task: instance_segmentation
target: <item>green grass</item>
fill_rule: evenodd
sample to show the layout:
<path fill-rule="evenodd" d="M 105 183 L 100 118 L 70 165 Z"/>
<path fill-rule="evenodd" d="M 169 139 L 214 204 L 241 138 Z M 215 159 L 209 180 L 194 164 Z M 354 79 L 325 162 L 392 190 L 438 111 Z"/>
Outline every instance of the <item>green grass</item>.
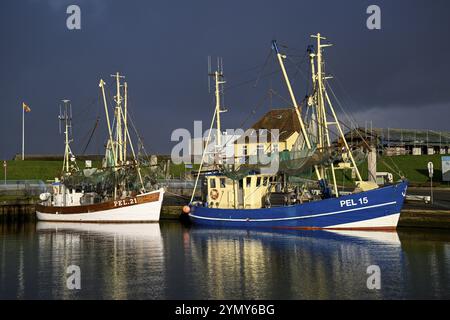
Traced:
<path fill-rule="evenodd" d="M 7 162 L 7 179 L 10 180 L 43 180 L 41 181 L 53 180 L 61 175 L 62 165 L 62 161 L 50 160 L 11 160 Z M 174 165 L 176 164 L 171 163 L 170 172 L 173 178 L 183 177 L 193 170 L 198 170 L 199 165 L 193 165 L 193 169 L 186 169 L 184 164 Z M 84 169 L 85 161 L 76 161 L 80 169 Z M 4 177 L 4 168 L 1 168 L 0 177 L 0 181 L 3 181 Z M 100 161 L 93 161 L 92 166 L 96 167 L 100 166 Z"/>
<path fill-rule="evenodd" d="M 442 169 L 441 167 L 442 163 L 441 159 L 442 155 L 426 155 L 416 156 L 408 155 L 406 156 L 391 156 L 393 157 L 382 156 L 377 159 L 377 172 L 391 172 L 394 176 L 394 180 L 401 179 L 397 171 L 399 169 L 404 176 L 413 184 L 418 185 L 428 185 L 430 180 L 427 167 L 428 162 L 433 162 L 434 168 L 433 182 L 437 185 L 448 186 L 448 182 L 442 182 Z M 345 186 L 351 182 L 351 170 L 338 170 L 336 174 L 338 184 L 342 184 L 343 179 Z M 368 178 L 368 170 L 367 161 L 358 166 L 364 181 Z"/>
<path fill-rule="evenodd" d="M 7 179 L 10 180 L 43 180 L 41 181 L 53 180 L 61 175 L 63 161 L 28 160 L 12 160 L 7 162 Z M 84 169 L 84 161 L 76 161 L 80 169 Z M 2 168 L 0 175 L 0 181 L 4 180 L 4 168 Z M 92 162 L 94 167 L 99 164 L 95 161 Z"/>
<path fill-rule="evenodd" d="M 418 183 L 425 183 L 429 181 L 428 171 L 427 166 L 428 162 L 433 162 L 434 170 L 433 181 L 438 183 L 442 183 L 442 163 L 441 159 L 442 155 L 423 155 L 419 156 L 406 156 L 384 157 L 381 158 L 390 166 L 393 168 L 392 161 L 401 169 L 403 173 L 411 182 Z M 379 164 L 377 172 L 386 171 L 390 172 L 393 171 L 389 169 L 383 161 L 378 161 Z"/>
<path fill-rule="evenodd" d="M 193 165 L 193 168 L 185 168 L 185 165 L 183 164 L 175 164 L 171 163 L 170 168 L 170 174 L 171 174 L 173 178 L 178 178 L 183 177 L 193 171 L 197 171 L 199 167 L 199 165 Z"/>

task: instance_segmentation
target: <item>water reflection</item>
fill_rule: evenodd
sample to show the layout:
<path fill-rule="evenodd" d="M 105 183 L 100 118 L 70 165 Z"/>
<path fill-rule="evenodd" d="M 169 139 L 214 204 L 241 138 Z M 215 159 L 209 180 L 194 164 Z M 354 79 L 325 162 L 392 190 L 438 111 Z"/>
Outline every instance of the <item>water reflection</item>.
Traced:
<path fill-rule="evenodd" d="M 386 270 L 387 277 L 401 267 L 401 244 L 397 233 L 382 233 L 352 232 L 346 233 L 319 231 L 273 231 L 235 230 L 195 228 L 190 231 L 190 239 L 192 250 L 192 258 L 199 269 L 199 274 L 205 275 L 202 282 L 203 289 L 210 296 L 221 298 L 228 296 L 244 298 L 251 297 L 258 299 L 271 298 L 287 299 L 296 298 L 314 299 L 355 298 L 384 298 L 384 291 L 374 292 L 367 289 L 366 282 L 368 276 L 366 272 L 368 266 L 376 264 Z M 389 268 L 383 268 L 386 264 L 384 257 L 389 257 Z"/>
<path fill-rule="evenodd" d="M 14 239 L 5 250 L 10 260 L 6 266 L 7 272 L 11 275 L 17 273 L 18 284 L 6 279 L 1 284 L 0 296 L 10 298 L 56 298 L 60 299 L 77 298 L 92 299 L 96 298 L 117 299 L 126 299 L 146 292 L 139 292 L 142 283 L 148 283 L 152 285 L 151 291 L 155 296 L 163 295 L 162 290 L 164 286 L 164 254 L 160 228 L 159 224 L 86 224 L 38 222 L 36 226 L 36 233 L 29 239 L 26 234 L 19 239 Z M 81 290 L 68 290 L 66 284 L 67 275 L 66 270 L 69 265 L 80 265 L 81 271 L 82 286 Z M 25 271 L 21 266 L 24 255 L 26 260 Z M 22 280 L 26 284 L 21 286 Z M 11 246 L 16 246 L 15 251 Z"/>
<path fill-rule="evenodd" d="M 5 228 L 0 229 L 0 298 L 113 299 L 393 299 L 416 298 L 448 298 L 450 294 L 450 235 L 442 232 L 435 233 L 412 231 L 389 232 L 323 231 L 291 231 L 226 229 L 185 227 L 177 223 L 145 224 L 100 224 L 46 223 L 40 222 L 33 228 L 29 227 L 17 229 Z M 66 286 L 66 270 L 69 265 L 79 265 L 82 273 L 82 290 L 68 290 Z M 368 290 L 367 285 L 367 266 L 380 265 L 382 285 L 381 290 Z"/>

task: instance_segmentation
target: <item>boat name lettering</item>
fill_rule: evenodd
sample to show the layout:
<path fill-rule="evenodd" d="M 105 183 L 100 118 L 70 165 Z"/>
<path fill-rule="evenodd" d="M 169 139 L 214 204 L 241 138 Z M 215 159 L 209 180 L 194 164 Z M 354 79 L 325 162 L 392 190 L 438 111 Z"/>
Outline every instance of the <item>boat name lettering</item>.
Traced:
<path fill-rule="evenodd" d="M 126 206 L 128 205 L 137 204 L 137 198 L 129 198 L 131 199 L 119 200 L 114 201 L 114 207 Z"/>
<path fill-rule="evenodd" d="M 351 207 L 364 204 L 368 204 L 369 202 L 368 198 L 367 197 L 363 197 L 358 199 L 353 199 L 341 200 L 340 203 L 340 207 Z"/>

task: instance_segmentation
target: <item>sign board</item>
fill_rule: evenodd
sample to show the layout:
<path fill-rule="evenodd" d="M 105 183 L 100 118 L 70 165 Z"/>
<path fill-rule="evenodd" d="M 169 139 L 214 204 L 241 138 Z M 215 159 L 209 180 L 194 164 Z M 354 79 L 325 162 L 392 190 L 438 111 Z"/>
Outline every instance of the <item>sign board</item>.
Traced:
<path fill-rule="evenodd" d="M 433 178 L 433 172 L 434 174 L 433 170 L 434 172 L 433 163 L 431 162 L 429 162 L 427 166 L 428 167 L 429 177 L 432 178 Z"/>
<path fill-rule="evenodd" d="M 450 181 L 450 156 L 442 156 L 442 180 L 445 181 Z"/>

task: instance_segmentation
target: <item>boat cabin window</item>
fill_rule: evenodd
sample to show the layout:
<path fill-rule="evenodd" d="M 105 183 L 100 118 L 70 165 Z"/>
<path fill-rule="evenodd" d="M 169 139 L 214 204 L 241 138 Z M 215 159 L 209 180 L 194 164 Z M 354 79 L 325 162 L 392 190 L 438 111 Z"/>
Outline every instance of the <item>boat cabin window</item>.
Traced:
<path fill-rule="evenodd" d="M 220 178 L 220 186 L 221 188 L 225 188 L 226 186 L 226 179 L 224 178 Z"/>
<path fill-rule="evenodd" d="M 261 183 L 261 177 L 257 177 L 256 183 L 256 187 L 260 187 Z"/>
<path fill-rule="evenodd" d="M 216 179 L 215 178 L 211 178 L 210 181 L 210 188 L 216 188 Z"/>
<path fill-rule="evenodd" d="M 264 154 L 264 145 L 260 144 L 258 144 L 257 147 L 257 156 L 260 157 Z"/>
<path fill-rule="evenodd" d="M 251 187 L 251 180 L 252 178 L 251 177 L 247 177 L 246 180 L 246 187 L 249 188 Z"/>
<path fill-rule="evenodd" d="M 242 189 L 243 187 L 243 179 L 240 179 L 239 182 L 239 189 Z"/>
<path fill-rule="evenodd" d="M 248 150 L 247 145 L 243 145 L 245 146 L 242 146 L 242 155 L 240 163 L 243 164 L 247 163 L 248 161 L 247 162 L 248 158 L 247 160 L 248 154 Z"/>
<path fill-rule="evenodd" d="M 266 186 L 268 185 L 268 177 L 264 177 L 263 180 L 263 185 Z"/>

